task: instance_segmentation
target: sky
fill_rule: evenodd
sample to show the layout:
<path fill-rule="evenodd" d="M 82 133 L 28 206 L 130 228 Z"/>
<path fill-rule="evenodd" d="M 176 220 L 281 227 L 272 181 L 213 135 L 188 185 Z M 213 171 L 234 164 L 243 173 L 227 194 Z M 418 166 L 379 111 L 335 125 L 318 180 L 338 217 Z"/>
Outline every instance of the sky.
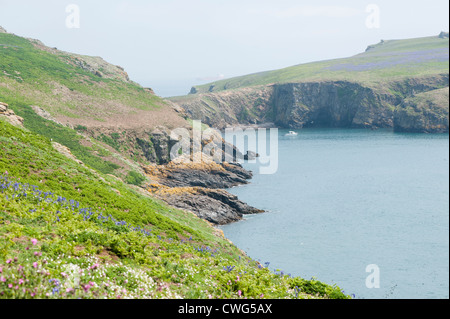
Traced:
<path fill-rule="evenodd" d="M 110 63 L 124 67 L 131 79 L 145 87 L 150 87 L 159 95 L 164 97 L 188 94 L 192 86 L 241 75 L 276 69 L 309 62 L 352 56 L 364 51 L 368 45 L 377 43 L 381 40 L 400 39 L 438 35 L 442 31 L 449 31 L 449 5 L 447 0 L 361 0 L 333 1 L 319 0 L 313 1 L 291 0 L 146 0 L 69 0 L 0 0 L 0 25 L 9 32 L 22 36 L 38 39 L 48 46 L 75 53 L 101 57 Z"/>

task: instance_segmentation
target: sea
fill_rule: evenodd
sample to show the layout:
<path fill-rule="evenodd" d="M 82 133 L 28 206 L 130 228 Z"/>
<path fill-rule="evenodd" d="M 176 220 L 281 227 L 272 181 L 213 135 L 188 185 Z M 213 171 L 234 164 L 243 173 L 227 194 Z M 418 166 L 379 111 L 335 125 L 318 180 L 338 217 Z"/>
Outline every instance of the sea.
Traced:
<path fill-rule="evenodd" d="M 246 215 L 242 221 L 222 226 L 225 236 L 251 257 L 278 274 L 313 279 L 341 288 L 345 293 L 359 299 L 449 299 L 449 134 L 425 134 L 399 133 L 386 129 L 373 130 L 361 129 L 303 129 L 295 136 L 286 136 L 287 130 L 278 130 L 277 136 L 256 135 L 268 143 L 276 143 L 276 153 L 270 155 L 268 146 L 254 162 L 243 162 L 243 167 L 254 172 L 249 184 L 228 189 L 241 200 L 266 211 L 260 214 Z M 276 169 L 263 171 L 261 167 L 267 166 L 269 157 Z M 238 143 L 238 148 L 245 150 L 248 143 Z"/>

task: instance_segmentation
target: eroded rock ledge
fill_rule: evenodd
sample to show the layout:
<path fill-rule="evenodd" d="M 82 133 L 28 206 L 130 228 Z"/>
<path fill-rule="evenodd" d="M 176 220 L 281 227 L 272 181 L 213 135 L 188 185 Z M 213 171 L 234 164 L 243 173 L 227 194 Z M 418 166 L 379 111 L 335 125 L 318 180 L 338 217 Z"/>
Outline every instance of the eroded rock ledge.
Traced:
<path fill-rule="evenodd" d="M 199 217 L 217 225 L 222 225 L 241 220 L 245 214 L 249 214 L 262 213 L 263 211 L 247 204 L 238 199 L 238 197 L 227 192 L 223 189 L 239 185 L 246 184 L 252 176 L 251 172 L 244 169 L 240 164 L 234 163 L 226 163 L 218 164 L 213 162 L 209 163 L 201 163 L 177 164 L 172 162 L 166 165 L 153 165 L 145 167 L 144 170 L 151 181 L 147 188 L 153 195 L 163 200 L 173 207 L 191 211 Z"/>

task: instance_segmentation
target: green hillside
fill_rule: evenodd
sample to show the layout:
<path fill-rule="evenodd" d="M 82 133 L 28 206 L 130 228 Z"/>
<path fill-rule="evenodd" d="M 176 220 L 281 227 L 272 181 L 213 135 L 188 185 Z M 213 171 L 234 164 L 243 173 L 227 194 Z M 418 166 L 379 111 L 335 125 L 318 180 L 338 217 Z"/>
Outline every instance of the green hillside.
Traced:
<path fill-rule="evenodd" d="M 130 80 L 122 67 L 108 63 L 99 57 L 89 57 L 57 50 L 46 46 L 38 40 L 24 38 L 10 33 L 0 32 L 0 101 L 9 104 L 11 109 L 25 119 L 25 127 L 33 132 L 41 134 L 69 148 L 75 156 L 89 166 L 104 173 L 113 174 L 123 179 L 141 172 L 137 164 L 167 161 L 167 156 L 163 158 L 157 154 L 153 146 L 165 143 L 162 139 L 167 137 L 152 136 L 152 132 L 156 127 L 161 126 L 167 129 L 187 126 L 188 122 L 167 102 L 154 94 L 151 89 L 142 87 Z M 132 183 L 139 184 L 131 176 Z M 141 145 L 137 141 L 144 141 Z"/>
<path fill-rule="evenodd" d="M 219 81 L 194 87 L 198 93 L 209 92 L 214 92 L 251 86 L 264 85 L 275 83 L 282 83 L 308 81 L 330 81 L 343 80 L 356 81 L 364 83 L 379 83 L 386 80 L 392 81 L 413 76 L 426 76 L 448 72 L 449 64 L 448 56 L 449 52 L 449 38 L 434 36 L 429 37 L 400 40 L 388 40 L 368 47 L 366 52 L 347 58 L 330 60 L 297 65 L 278 70 L 257 73 Z"/>
<path fill-rule="evenodd" d="M 116 114 L 130 114 L 139 110 L 150 111 L 168 107 L 162 99 L 129 80 L 125 72 L 119 67 L 110 65 L 100 58 L 87 57 L 56 50 L 55 48 L 48 48 L 38 41 L 24 38 L 8 33 L 0 33 L 0 80 L 2 84 L 0 88 L 1 99 L 8 99 L 27 104 L 36 104 L 42 107 L 56 117 L 76 124 L 76 119 L 92 119 L 99 123 L 105 123 Z"/>
<path fill-rule="evenodd" d="M 329 286 L 315 280 L 304 280 L 273 271 L 248 258 L 208 223 L 189 213 L 173 209 L 127 185 L 112 176 L 100 173 L 79 164 L 55 151 L 50 139 L 11 125 L 0 118 L 0 298 L 258 298 L 311 298 L 316 297 L 347 298 L 338 288 Z"/>

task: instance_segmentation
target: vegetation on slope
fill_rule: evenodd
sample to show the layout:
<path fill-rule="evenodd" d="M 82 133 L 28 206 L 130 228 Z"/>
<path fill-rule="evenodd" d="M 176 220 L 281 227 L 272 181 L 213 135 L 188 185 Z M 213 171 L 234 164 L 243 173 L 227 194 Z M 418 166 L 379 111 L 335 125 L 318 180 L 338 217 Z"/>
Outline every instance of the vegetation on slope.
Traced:
<path fill-rule="evenodd" d="M 170 208 L 148 196 L 110 176 L 99 173 L 65 157 L 53 149 L 50 139 L 11 125 L 0 118 L 0 298 L 311 298 L 315 297 L 348 298 L 338 287 L 324 284 L 314 279 L 308 280 L 272 271 L 247 257 L 206 222 L 189 213 Z"/>
<path fill-rule="evenodd" d="M 403 103 L 396 109 L 395 124 L 395 128 L 397 131 L 416 132 L 448 132 L 448 119 L 449 111 L 448 107 L 449 99 L 449 87 L 433 90 L 426 92 L 417 94 L 412 97 L 405 99 Z"/>
<path fill-rule="evenodd" d="M 144 89 L 135 83 L 102 77 L 76 64 L 77 58 L 69 53 L 58 51 L 49 52 L 35 45 L 33 41 L 12 34 L 0 33 L 0 67 L 1 72 L 0 79 L 7 85 L 2 85 L 2 93 L 15 95 L 19 101 L 38 104 L 46 108 L 53 115 L 63 114 L 69 117 L 87 117 L 89 114 L 82 114 L 79 109 L 86 107 L 70 99 L 65 99 L 64 92 L 56 89 L 67 89 L 68 93 L 74 92 L 92 103 L 99 103 L 106 100 L 125 104 L 137 109 L 147 110 L 162 107 L 164 103 L 159 97 L 147 93 Z M 32 90 L 33 94 L 27 94 L 26 89 Z M 89 110 L 89 104 L 85 110 L 93 112 L 96 110 Z M 99 122 L 106 119 L 98 118 Z M 69 112 L 71 108 L 73 113 Z"/>
<path fill-rule="evenodd" d="M 412 76 L 417 77 L 448 72 L 449 64 L 448 56 L 449 52 L 449 39 L 435 36 L 402 40 L 396 40 L 382 41 L 376 45 L 369 46 L 366 52 L 347 58 L 308 63 L 289 67 L 283 69 L 263 72 L 227 79 L 194 87 L 194 91 L 199 93 L 214 92 L 251 86 L 266 85 L 273 83 L 282 83 L 308 81 L 352 81 L 369 84 L 378 83 L 388 80 L 397 80 Z"/>

